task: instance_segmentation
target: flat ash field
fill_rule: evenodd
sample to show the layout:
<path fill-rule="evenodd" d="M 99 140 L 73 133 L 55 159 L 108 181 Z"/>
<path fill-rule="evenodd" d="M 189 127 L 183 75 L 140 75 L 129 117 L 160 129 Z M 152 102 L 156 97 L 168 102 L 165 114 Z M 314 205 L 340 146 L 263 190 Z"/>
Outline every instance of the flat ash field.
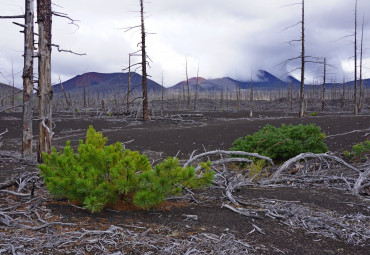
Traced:
<path fill-rule="evenodd" d="M 236 139 L 256 132 L 267 124 L 278 126 L 282 124 L 316 123 L 326 134 L 325 142 L 331 152 L 320 156 L 304 155 L 282 165 L 271 166 L 270 177 L 254 180 L 248 177 L 247 170 L 230 163 L 214 165 L 216 177 L 212 186 L 203 190 L 184 190 L 181 196 L 169 198 L 164 204 L 154 210 L 145 211 L 117 204 L 105 209 L 100 213 L 92 214 L 77 204 L 64 200 L 51 198 L 38 174 L 37 164 L 33 158 L 21 158 L 21 113 L 0 113 L 0 133 L 9 130 L 0 137 L 0 253 L 9 254 L 368 254 L 370 247 L 370 177 L 363 174 L 370 170 L 370 160 L 344 161 L 343 151 L 351 149 L 352 145 L 370 139 L 370 114 L 365 113 L 356 117 L 348 113 L 320 113 L 316 116 L 298 118 L 296 114 L 270 111 L 254 113 L 255 118 L 248 118 L 248 112 L 213 111 L 205 112 L 169 112 L 153 117 L 148 122 L 122 115 L 111 116 L 88 113 L 54 113 L 53 144 L 60 151 L 69 139 L 73 147 L 77 147 L 79 140 L 85 137 L 87 128 L 91 125 L 108 138 L 108 144 L 120 141 L 129 149 L 145 153 L 154 165 L 169 156 L 177 156 L 183 164 L 193 156 L 214 151 L 200 159 L 215 161 L 228 157 L 222 152 L 228 150 Z M 36 130 L 33 139 L 37 140 Z"/>

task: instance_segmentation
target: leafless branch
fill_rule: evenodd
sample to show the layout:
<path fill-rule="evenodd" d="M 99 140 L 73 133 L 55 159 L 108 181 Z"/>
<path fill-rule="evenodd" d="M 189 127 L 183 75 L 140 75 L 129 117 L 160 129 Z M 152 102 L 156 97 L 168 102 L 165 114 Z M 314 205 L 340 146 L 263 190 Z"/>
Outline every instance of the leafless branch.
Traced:
<path fill-rule="evenodd" d="M 56 47 L 59 52 L 65 52 L 70 53 L 81 56 L 85 56 L 87 54 L 85 53 L 77 53 L 70 50 L 68 50 L 60 49 L 60 46 L 55 44 L 52 44 L 50 45 Z"/>
<path fill-rule="evenodd" d="M 66 14 L 65 13 L 57 12 L 53 11 L 55 12 L 52 12 L 53 15 L 59 17 L 64 18 L 71 21 L 69 24 L 71 24 L 77 27 L 78 30 L 79 27 L 79 25 L 75 23 L 77 22 L 81 22 L 79 20 L 75 20 L 71 18 Z"/>
<path fill-rule="evenodd" d="M 0 19 L 12 19 L 25 18 L 25 15 L 16 15 L 12 16 L 0 16 Z"/>
<path fill-rule="evenodd" d="M 302 22 L 300 21 L 295 24 L 287 27 L 281 30 L 282 31 L 284 31 L 296 26 L 300 24 L 302 24 Z"/>
<path fill-rule="evenodd" d="M 26 25 L 15 22 L 11 22 L 14 24 L 21 27 L 26 28 L 27 26 Z"/>

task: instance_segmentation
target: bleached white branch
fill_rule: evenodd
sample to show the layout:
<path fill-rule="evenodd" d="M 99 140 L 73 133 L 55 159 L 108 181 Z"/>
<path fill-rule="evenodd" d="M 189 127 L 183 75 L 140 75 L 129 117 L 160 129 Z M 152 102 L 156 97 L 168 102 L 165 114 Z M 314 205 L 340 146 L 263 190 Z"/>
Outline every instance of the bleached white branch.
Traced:
<path fill-rule="evenodd" d="M 189 165 L 196 160 L 205 156 L 214 155 L 229 155 L 246 156 L 258 158 L 263 159 L 270 162 L 274 166 L 273 161 L 271 158 L 260 155 L 257 153 L 252 153 L 241 151 L 232 151 L 218 150 L 214 150 L 216 151 L 211 151 L 199 154 L 191 158 L 185 163 L 183 167 L 185 167 Z"/>
<path fill-rule="evenodd" d="M 311 152 L 307 153 L 302 153 L 284 162 L 273 175 L 272 174 L 271 180 L 275 180 L 280 176 L 282 172 L 286 170 L 293 164 L 298 162 L 302 160 L 305 160 L 309 158 L 317 158 L 321 160 L 330 159 L 335 161 L 341 164 L 358 173 L 360 173 L 360 170 L 344 161 L 344 160 L 338 157 L 324 153 L 320 154 L 310 153 Z"/>

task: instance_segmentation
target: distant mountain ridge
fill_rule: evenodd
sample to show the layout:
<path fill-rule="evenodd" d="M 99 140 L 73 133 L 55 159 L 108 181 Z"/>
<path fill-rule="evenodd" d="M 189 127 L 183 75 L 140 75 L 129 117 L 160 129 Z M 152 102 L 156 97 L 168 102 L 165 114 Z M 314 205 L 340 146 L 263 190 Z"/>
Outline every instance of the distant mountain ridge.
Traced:
<path fill-rule="evenodd" d="M 200 77 L 198 81 L 199 89 L 201 91 L 213 91 L 230 90 L 234 90 L 240 86 L 240 89 L 248 89 L 251 85 L 251 81 L 241 81 L 233 79 L 229 77 L 218 78 L 214 79 L 205 79 Z M 287 81 L 284 81 L 276 77 L 270 73 L 261 69 L 257 74 L 257 80 L 253 80 L 253 85 L 255 89 L 269 89 L 276 88 L 279 86 L 283 87 L 291 83 L 293 86 L 297 86 L 301 83 L 292 76 L 287 76 Z M 183 89 L 183 86 L 186 86 L 186 81 L 182 81 L 167 89 L 176 91 Z M 189 79 L 189 85 L 190 89 L 194 90 L 196 85 L 196 78 L 192 77 L 194 78 Z"/>
<path fill-rule="evenodd" d="M 292 76 L 287 76 L 284 80 L 279 78 L 264 70 L 260 70 L 257 74 L 257 79 L 252 80 L 254 89 L 257 90 L 283 89 L 289 86 L 293 86 L 293 88 L 300 88 L 300 81 Z M 199 91 L 225 91 L 230 90 L 230 91 L 238 89 L 247 89 L 251 88 L 251 81 L 241 81 L 233 79 L 229 77 L 218 78 L 214 79 L 205 79 L 200 77 L 198 81 L 199 88 L 198 86 Z M 168 88 L 168 90 L 179 91 L 183 89 L 183 85 L 186 91 L 186 80 L 178 83 L 173 86 Z M 189 79 L 189 87 L 191 90 L 195 90 L 196 82 L 196 78 L 192 77 L 194 78 Z M 326 86 L 327 88 L 336 87 L 341 87 L 344 85 L 341 83 L 327 83 Z M 370 88 L 370 79 L 364 79 L 363 82 L 364 86 Z M 354 81 L 350 81 L 345 83 L 345 87 L 350 87 L 354 85 Z M 306 83 L 304 87 L 310 87 L 315 85 L 310 84 Z"/>
<path fill-rule="evenodd" d="M 128 73 L 106 73 L 90 72 L 84 74 L 78 75 L 62 83 L 64 90 L 69 93 L 77 92 L 80 93 L 85 86 L 86 91 L 87 90 L 104 94 L 121 92 L 126 93 L 128 84 Z M 130 90 L 137 91 L 141 91 L 141 82 L 142 78 L 140 74 L 135 73 L 131 73 Z M 148 78 L 147 85 L 148 91 L 157 91 L 161 90 L 162 86 Z M 54 93 L 61 93 L 61 88 L 60 84 L 54 84 Z"/>
<path fill-rule="evenodd" d="M 108 94 L 113 93 L 127 93 L 128 73 L 107 73 L 89 72 L 84 74 L 78 75 L 62 83 L 65 91 L 72 94 L 75 93 L 81 93 L 85 85 L 85 90 L 94 93 Z M 202 77 L 193 77 L 188 80 L 190 90 L 194 91 L 197 83 L 198 82 L 200 92 L 209 91 L 234 91 L 237 89 L 249 89 L 251 86 L 251 81 L 240 81 L 227 77 L 211 79 L 206 79 Z M 283 89 L 292 86 L 297 89 L 300 85 L 300 81 L 291 76 L 288 76 L 283 80 L 264 70 L 260 70 L 257 74 L 257 79 L 253 80 L 253 86 L 255 90 L 260 90 Z M 136 91 L 141 91 L 141 75 L 136 73 L 131 73 L 131 90 Z M 166 88 L 166 91 L 171 91 L 178 92 L 184 89 L 187 90 L 186 79 L 170 87 Z M 148 91 L 162 91 L 162 86 L 150 79 L 148 79 Z M 341 87 L 343 83 L 326 83 L 327 88 L 334 87 Z M 59 83 L 54 86 L 54 93 L 58 94 L 62 91 Z M 363 81 L 366 87 L 370 87 L 370 78 Z M 344 83 L 346 87 L 353 86 L 353 81 Z M 313 85 L 307 84 L 304 86 L 311 86 Z"/>

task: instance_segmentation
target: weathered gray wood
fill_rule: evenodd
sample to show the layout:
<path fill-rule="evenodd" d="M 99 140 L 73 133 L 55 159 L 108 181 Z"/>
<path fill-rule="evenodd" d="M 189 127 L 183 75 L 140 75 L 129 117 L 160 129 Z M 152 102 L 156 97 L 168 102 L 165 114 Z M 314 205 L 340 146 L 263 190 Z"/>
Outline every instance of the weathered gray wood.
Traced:
<path fill-rule="evenodd" d="M 33 129 L 32 125 L 33 111 L 32 107 L 33 89 L 33 69 L 34 39 L 34 0 L 25 0 L 25 5 L 26 9 L 25 14 L 24 46 L 24 65 L 22 77 L 23 79 L 23 108 L 22 143 L 22 156 L 32 156 L 32 133 Z"/>
<path fill-rule="evenodd" d="M 144 7 L 143 0 L 140 0 L 141 14 L 141 42 L 142 72 L 142 83 L 143 103 L 143 120 L 145 121 L 149 119 L 148 101 L 147 88 L 147 73 L 146 64 L 147 66 L 146 57 L 147 59 L 146 52 L 146 35 L 144 21 Z"/>
<path fill-rule="evenodd" d="M 37 0 L 37 18 L 39 30 L 39 39 L 38 43 L 39 57 L 38 74 L 39 72 L 38 87 L 39 107 L 38 111 L 39 115 L 39 137 L 37 154 L 37 158 L 40 163 L 42 160 L 42 153 L 44 152 L 51 153 L 52 121 L 52 105 L 51 105 L 53 94 L 51 83 L 51 53 L 52 21 L 51 0 Z"/>
<path fill-rule="evenodd" d="M 304 21 L 304 0 L 302 0 L 302 17 L 301 24 L 302 22 L 301 37 L 301 80 L 300 91 L 299 110 L 299 116 L 300 118 L 304 117 L 305 113 L 304 101 L 305 97 L 304 92 L 305 69 L 305 40 Z"/>

